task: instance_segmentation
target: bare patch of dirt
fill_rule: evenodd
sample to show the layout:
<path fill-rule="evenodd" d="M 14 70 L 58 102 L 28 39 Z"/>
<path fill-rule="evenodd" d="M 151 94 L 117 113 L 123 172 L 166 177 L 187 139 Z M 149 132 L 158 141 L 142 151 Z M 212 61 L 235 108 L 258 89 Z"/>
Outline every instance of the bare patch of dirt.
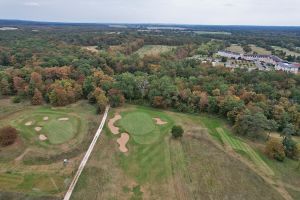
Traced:
<path fill-rule="evenodd" d="M 40 141 L 44 141 L 48 139 L 45 135 L 41 134 L 40 136 L 39 134 L 39 139 Z"/>
<path fill-rule="evenodd" d="M 159 118 L 153 118 L 156 122 L 157 125 L 163 125 L 168 123 L 164 121 L 163 121 Z"/>
<path fill-rule="evenodd" d="M 25 123 L 25 126 L 30 126 L 34 123 L 31 121 L 29 121 Z"/>
<path fill-rule="evenodd" d="M 47 116 L 46 116 L 42 118 L 44 119 L 42 120 L 46 121 L 50 118 Z"/>
<path fill-rule="evenodd" d="M 40 132 L 42 129 L 42 127 L 35 127 L 35 129 L 34 127 L 35 131 Z"/>
<path fill-rule="evenodd" d="M 122 133 L 120 138 L 116 140 L 118 141 L 117 142 L 119 145 L 119 150 L 124 153 L 127 152 L 128 152 L 128 150 L 126 146 L 126 145 L 129 140 L 129 135 L 126 133 Z"/>
<path fill-rule="evenodd" d="M 68 121 L 70 119 L 68 118 L 60 118 L 57 120 L 62 121 Z"/>
<path fill-rule="evenodd" d="M 118 113 L 116 113 L 114 117 L 109 120 L 108 125 L 109 128 L 112 133 L 116 135 L 119 134 L 119 128 L 114 125 L 114 123 L 122 118 L 120 114 Z"/>

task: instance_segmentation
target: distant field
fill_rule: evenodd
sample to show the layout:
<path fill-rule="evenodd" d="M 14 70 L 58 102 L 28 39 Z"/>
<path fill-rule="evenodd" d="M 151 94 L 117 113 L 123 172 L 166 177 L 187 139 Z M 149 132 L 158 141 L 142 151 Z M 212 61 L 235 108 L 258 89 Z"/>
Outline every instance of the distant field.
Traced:
<path fill-rule="evenodd" d="M 111 110 L 110 117 L 113 117 L 115 112 L 120 113 L 123 117 L 117 124 L 121 128 L 120 132 L 128 131 L 130 136 L 129 142 L 127 146 L 129 150 L 126 154 L 119 151 L 116 141 L 121 136 L 112 134 L 106 126 L 105 133 L 99 142 L 79 180 L 78 184 L 73 195 L 73 200 L 90 199 L 171 199 L 230 199 L 234 200 L 247 199 L 282 199 L 280 195 L 271 187 L 267 184 L 255 173 L 239 161 L 234 159 L 218 148 L 201 123 L 202 119 L 215 123 L 205 116 L 198 116 L 162 111 L 144 107 L 128 105 L 120 109 Z M 182 139 L 178 140 L 171 138 L 170 134 L 170 130 L 173 124 L 180 124 L 184 127 L 185 135 Z M 155 128 L 153 130 L 153 122 L 149 119 L 154 118 L 160 118 L 168 124 L 162 125 L 154 124 Z M 138 139 L 148 141 L 144 143 L 135 140 L 135 135 L 139 135 L 140 132 L 144 134 Z M 160 140 L 151 140 L 150 137 L 157 137 L 158 134 Z M 221 136 L 216 132 L 216 138 Z M 144 123 L 152 124 L 150 126 Z M 149 132 L 144 129 L 148 128 Z M 230 180 L 230 184 L 226 183 Z"/>
<path fill-rule="evenodd" d="M 98 53 L 99 51 L 97 48 L 97 46 L 86 46 L 82 47 L 82 48 L 91 52 Z"/>
<path fill-rule="evenodd" d="M 280 50 L 284 52 L 286 52 L 287 55 L 298 56 L 300 56 L 300 53 L 299 53 L 292 51 L 288 50 L 288 49 L 276 46 L 271 46 L 276 50 Z"/>
<path fill-rule="evenodd" d="M 259 54 L 267 55 L 271 55 L 271 52 L 266 50 L 266 49 L 251 44 L 250 47 L 252 48 L 252 52 L 249 53 L 253 53 L 255 52 Z M 243 54 L 244 52 L 243 48 L 242 47 L 242 46 L 236 44 L 232 44 L 231 46 L 226 49 L 233 52 L 234 52 Z"/>
<path fill-rule="evenodd" d="M 141 48 L 137 51 L 134 53 L 136 53 L 140 56 L 142 57 L 146 55 L 159 55 L 159 54 L 168 52 L 176 48 L 175 46 L 171 46 L 157 45 L 145 45 L 145 46 Z"/>
<path fill-rule="evenodd" d="M 201 35 L 205 34 L 220 35 L 230 35 L 233 33 L 227 32 L 218 32 L 204 31 L 193 31 L 193 32 Z"/>

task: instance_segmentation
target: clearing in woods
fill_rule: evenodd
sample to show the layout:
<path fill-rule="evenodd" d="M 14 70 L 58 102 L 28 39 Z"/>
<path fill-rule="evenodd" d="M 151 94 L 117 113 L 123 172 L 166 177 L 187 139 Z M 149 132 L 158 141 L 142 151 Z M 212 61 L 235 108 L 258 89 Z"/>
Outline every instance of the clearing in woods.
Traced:
<path fill-rule="evenodd" d="M 136 53 L 140 56 L 142 57 L 146 55 L 158 55 L 162 53 L 166 53 L 170 51 L 171 51 L 176 48 L 176 46 L 172 46 L 158 45 L 146 45 L 144 46 L 137 51 L 134 53 Z"/>
<path fill-rule="evenodd" d="M 279 193 L 250 168 L 239 160 L 227 153 L 218 141 L 222 141 L 221 137 L 216 131 L 212 134 L 209 123 L 207 127 L 203 119 L 213 123 L 209 117 L 190 115 L 158 110 L 139 106 L 126 105 L 122 109 L 111 109 L 109 118 L 113 118 L 117 112 L 123 117 L 114 124 L 120 128 L 120 133 L 127 132 L 130 137 L 127 144 L 128 152 L 124 153 L 120 152 L 117 141 L 121 134 L 115 135 L 106 126 L 103 136 L 97 145 L 79 180 L 72 196 L 74 200 L 79 199 L 173 199 L 231 199 L 235 200 L 246 199 L 283 199 Z M 170 130 L 174 124 L 181 124 L 185 131 L 183 138 L 176 140 L 171 137 Z M 153 118 L 158 118 L 167 123 L 163 125 L 158 125 Z M 226 128 L 218 123 L 218 127 Z M 226 184 L 229 179 L 231 184 Z"/>

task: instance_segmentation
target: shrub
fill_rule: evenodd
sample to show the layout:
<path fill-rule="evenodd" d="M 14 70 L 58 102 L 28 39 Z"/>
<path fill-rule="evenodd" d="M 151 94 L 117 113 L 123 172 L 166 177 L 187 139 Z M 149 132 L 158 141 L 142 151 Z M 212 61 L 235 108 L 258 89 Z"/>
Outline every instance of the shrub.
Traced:
<path fill-rule="evenodd" d="M 0 145 L 2 146 L 6 146 L 10 145 L 14 143 L 17 137 L 17 133 L 18 133 L 16 129 L 12 127 L 8 126 L 7 127 L 1 128 L 0 131 Z"/>
<path fill-rule="evenodd" d="M 297 159 L 299 155 L 299 150 L 296 142 L 292 139 L 288 137 L 286 137 L 283 141 L 282 143 L 284 147 L 284 149 L 286 156 L 292 159 Z"/>
<path fill-rule="evenodd" d="M 266 146 L 265 151 L 267 155 L 271 158 L 279 161 L 283 161 L 285 158 L 285 152 L 284 147 L 282 143 L 279 139 L 271 138 L 266 144 Z"/>
<path fill-rule="evenodd" d="M 20 103 L 21 102 L 21 98 L 18 96 L 14 96 L 12 100 L 13 103 Z"/>
<path fill-rule="evenodd" d="M 173 126 L 171 132 L 173 137 L 176 138 L 182 137 L 184 132 L 183 128 L 180 126 Z"/>

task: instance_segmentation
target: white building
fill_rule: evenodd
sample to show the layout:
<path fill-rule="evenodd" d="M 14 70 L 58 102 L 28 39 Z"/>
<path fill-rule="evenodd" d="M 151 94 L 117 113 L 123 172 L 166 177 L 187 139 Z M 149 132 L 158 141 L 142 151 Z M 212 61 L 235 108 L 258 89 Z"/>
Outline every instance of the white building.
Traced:
<path fill-rule="evenodd" d="M 294 73 L 296 74 L 300 72 L 299 69 L 300 71 L 300 64 L 298 63 L 288 63 L 280 62 L 276 64 L 275 67 L 276 70 L 279 70 L 287 72 Z"/>
<path fill-rule="evenodd" d="M 243 59 L 251 61 L 258 61 L 266 63 L 275 65 L 279 62 L 283 62 L 283 60 L 276 56 L 270 55 L 266 55 L 250 54 L 246 54 L 242 56 Z"/>

